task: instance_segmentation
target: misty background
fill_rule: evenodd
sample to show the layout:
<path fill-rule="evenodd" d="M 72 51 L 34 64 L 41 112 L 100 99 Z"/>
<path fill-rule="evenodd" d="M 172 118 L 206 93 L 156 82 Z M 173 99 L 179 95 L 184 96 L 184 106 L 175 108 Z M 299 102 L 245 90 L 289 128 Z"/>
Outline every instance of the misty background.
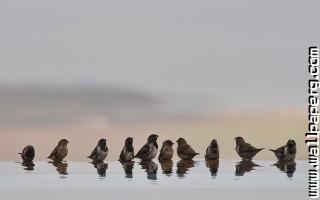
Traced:
<path fill-rule="evenodd" d="M 320 15 L 317 9 L 319 2 L 281 1 L 269 1 L 265 2 L 247 1 L 147 1 L 11 1 L 0 0 L 0 7 L 0 126 L 65 122 L 87 116 L 97 119 L 121 121 L 170 117 L 184 117 L 219 112 L 230 112 L 278 109 L 283 106 L 297 109 L 306 102 L 307 58 L 307 47 L 318 42 L 320 31 Z"/>

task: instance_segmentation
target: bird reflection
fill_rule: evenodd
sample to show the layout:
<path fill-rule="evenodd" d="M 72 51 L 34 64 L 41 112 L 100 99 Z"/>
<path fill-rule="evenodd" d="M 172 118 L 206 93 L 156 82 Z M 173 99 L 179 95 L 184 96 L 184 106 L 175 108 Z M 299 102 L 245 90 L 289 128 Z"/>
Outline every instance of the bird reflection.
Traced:
<path fill-rule="evenodd" d="M 92 164 L 96 169 L 97 170 L 97 174 L 101 177 L 106 177 L 106 171 L 108 168 L 108 163 L 100 162 L 92 162 Z"/>
<path fill-rule="evenodd" d="M 68 166 L 68 163 L 64 162 L 59 162 L 55 161 L 57 162 L 48 162 L 52 164 L 53 164 L 54 167 L 56 167 L 56 171 L 60 174 L 62 175 L 66 175 L 68 174 L 67 170 Z"/>
<path fill-rule="evenodd" d="M 176 172 L 179 178 L 180 176 L 181 178 L 185 177 L 185 176 L 189 170 L 195 166 L 195 161 L 191 160 L 181 160 L 179 162 L 178 160 L 177 166 L 177 170 Z"/>
<path fill-rule="evenodd" d="M 140 164 L 142 168 L 143 169 L 145 170 L 147 174 L 147 178 L 150 180 L 157 180 L 157 174 L 158 166 L 155 162 L 151 161 L 142 161 Z"/>
<path fill-rule="evenodd" d="M 259 166 L 261 166 L 256 164 L 250 160 L 244 160 L 239 162 L 236 165 L 236 170 L 235 175 L 238 176 L 242 176 L 247 172 L 252 172 L 250 171 L 255 170 L 254 168 Z"/>
<path fill-rule="evenodd" d="M 129 179 L 133 178 L 133 173 L 134 163 L 133 161 L 129 161 L 127 162 L 123 162 L 121 163 L 123 167 L 125 174 L 125 178 L 131 178 Z"/>
<path fill-rule="evenodd" d="M 33 171 L 34 169 L 35 164 L 34 163 L 33 161 L 24 161 L 20 164 L 23 166 L 24 170 L 29 171 Z"/>
<path fill-rule="evenodd" d="M 276 163 L 272 165 L 275 166 L 281 171 L 285 173 L 286 173 L 289 178 L 293 177 L 293 175 L 296 169 L 296 163 L 293 161 L 288 162 L 284 161 L 279 161 Z"/>
<path fill-rule="evenodd" d="M 167 161 L 162 161 L 160 162 L 163 173 L 164 174 L 167 176 L 171 176 L 171 175 L 173 171 L 173 161 L 171 160 L 165 160 Z"/>
<path fill-rule="evenodd" d="M 211 175 L 212 177 L 216 177 L 217 175 L 218 170 L 219 166 L 219 159 L 215 159 L 217 160 L 207 160 L 206 162 L 206 166 L 210 169 Z"/>

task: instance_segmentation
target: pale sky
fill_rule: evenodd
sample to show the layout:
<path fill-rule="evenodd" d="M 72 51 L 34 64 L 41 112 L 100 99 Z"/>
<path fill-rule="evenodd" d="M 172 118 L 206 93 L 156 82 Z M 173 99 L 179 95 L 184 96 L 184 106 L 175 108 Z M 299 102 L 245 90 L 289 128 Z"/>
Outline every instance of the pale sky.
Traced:
<path fill-rule="evenodd" d="M 159 1 L 143 0 L 86 1 L 82 0 L 57 0 L 53 1 L 35 0 L 22 1 L 0 0 L 0 83 L 13 84 L 86 84 L 119 85 L 159 93 L 211 96 L 231 96 L 249 99 L 255 96 L 258 100 L 271 99 L 276 102 L 292 101 L 297 104 L 306 101 L 307 73 L 307 49 L 309 45 L 319 45 L 320 23 L 319 1 L 253 1 L 239 1 L 163 0 Z"/>

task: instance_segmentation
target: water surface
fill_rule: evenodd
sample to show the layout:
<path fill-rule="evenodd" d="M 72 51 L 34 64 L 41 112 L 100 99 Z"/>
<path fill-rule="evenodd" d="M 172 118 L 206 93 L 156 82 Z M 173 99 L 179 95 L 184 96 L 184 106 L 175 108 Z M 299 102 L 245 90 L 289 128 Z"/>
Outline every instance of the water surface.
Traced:
<path fill-rule="evenodd" d="M 1 196 L 5 199 L 56 199 L 57 195 L 63 199 L 99 199 L 103 198 L 118 199 L 161 199 L 165 198 L 190 199 L 260 199 L 306 199 L 306 187 L 308 163 L 304 161 L 298 161 L 291 165 L 285 165 L 277 164 L 272 161 L 257 161 L 253 163 L 225 160 L 206 162 L 202 160 L 196 161 L 177 161 L 165 163 L 152 162 L 140 163 L 134 162 L 123 164 L 112 162 L 96 164 L 81 162 L 52 163 L 44 162 L 38 162 L 26 164 L 11 161 L 5 162 L 0 162 L 0 188 Z"/>

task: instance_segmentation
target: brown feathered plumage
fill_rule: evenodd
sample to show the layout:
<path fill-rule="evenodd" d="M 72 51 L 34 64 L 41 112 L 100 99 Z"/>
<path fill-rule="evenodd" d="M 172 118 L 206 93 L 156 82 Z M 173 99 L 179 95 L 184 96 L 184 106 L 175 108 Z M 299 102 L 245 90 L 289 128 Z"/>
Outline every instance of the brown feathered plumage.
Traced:
<path fill-rule="evenodd" d="M 252 160 L 253 157 L 259 152 L 265 148 L 258 148 L 254 147 L 250 144 L 245 142 L 245 140 L 241 137 L 237 137 L 235 138 L 236 142 L 236 151 L 240 157 L 244 160 Z"/>
<path fill-rule="evenodd" d="M 178 144 L 177 153 L 180 159 L 185 160 L 192 160 L 195 156 L 199 154 L 200 153 L 196 153 L 189 144 L 187 144 L 186 140 L 182 138 L 179 138 L 177 141 Z"/>

